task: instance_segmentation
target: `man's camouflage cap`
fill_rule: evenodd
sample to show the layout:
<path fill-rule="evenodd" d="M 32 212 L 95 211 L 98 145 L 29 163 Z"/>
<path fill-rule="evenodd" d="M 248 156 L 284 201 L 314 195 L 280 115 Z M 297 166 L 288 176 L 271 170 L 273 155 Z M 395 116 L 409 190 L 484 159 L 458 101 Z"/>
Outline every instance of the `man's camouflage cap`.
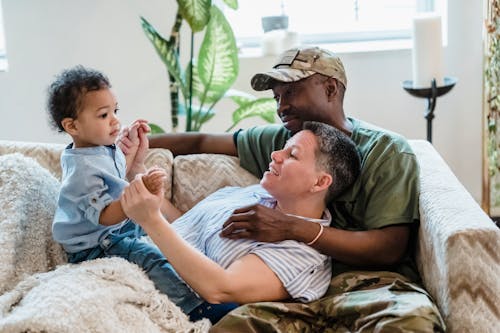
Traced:
<path fill-rule="evenodd" d="M 308 77 L 316 73 L 319 73 L 329 77 L 333 77 L 339 81 L 346 87 L 347 81 L 344 68 L 340 58 L 330 51 L 316 47 L 312 48 L 294 48 L 286 51 L 281 54 L 278 59 L 272 70 L 264 73 L 256 73 L 251 80 L 251 84 L 254 90 L 261 91 L 271 89 L 276 82 L 294 82 Z"/>

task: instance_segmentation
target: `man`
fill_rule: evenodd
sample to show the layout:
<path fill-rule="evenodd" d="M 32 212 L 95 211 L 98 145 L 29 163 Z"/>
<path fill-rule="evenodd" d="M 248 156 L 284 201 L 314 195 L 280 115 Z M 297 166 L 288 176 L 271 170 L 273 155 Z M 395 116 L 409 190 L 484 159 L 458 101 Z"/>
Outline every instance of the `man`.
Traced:
<path fill-rule="evenodd" d="M 277 102 L 277 112 L 284 124 L 257 127 L 227 135 L 191 134 L 164 135 L 150 139 L 150 147 L 162 147 L 171 149 L 175 155 L 200 152 L 229 154 L 239 157 L 241 165 L 259 177 L 268 169 L 270 152 L 284 146 L 286 140 L 300 130 L 304 121 L 318 121 L 334 126 L 351 137 L 360 152 L 362 164 L 361 174 L 351 188 L 329 205 L 333 218 L 332 223 L 311 246 L 333 258 L 333 277 L 327 296 L 310 304 L 306 312 L 303 307 L 293 303 L 265 305 L 246 305 L 235 310 L 222 319 L 212 331 L 259 331 L 263 330 L 286 331 L 293 327 L 299 331 L 332 329 L 342 331 L 359 331 L 379 329 L 383 331 L 444 331 L 444 324 L 437 309 L 423 290 L 409 281 L 418 282 L 419 278 L 413 260 L 414 240 L 418 223 L 418 182 L 419 170 L 415 155 L 403 137 L 353 118 L 345 117 L 343 103 L 347 82 L 344 68 L 339 58 L 331 52 L 320 48 L 301 48 L 284 51 L 271 71 L 257 74 L 251 80 L 252 87 L 258 91 L 271 89 Z M 221 236 L 232 238 L 248 238 L 270 242 L 290 239 L 308 243 L 317 236 L 317 230 L 296 218 L 258 206 L 251 206 L 236 210 L 226 223 Z"/>

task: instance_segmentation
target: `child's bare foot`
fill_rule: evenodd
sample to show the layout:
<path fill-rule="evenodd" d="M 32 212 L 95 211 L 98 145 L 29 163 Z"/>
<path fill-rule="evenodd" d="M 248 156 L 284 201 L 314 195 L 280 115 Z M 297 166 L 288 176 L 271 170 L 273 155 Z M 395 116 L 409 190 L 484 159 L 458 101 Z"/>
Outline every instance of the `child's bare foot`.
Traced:
<path fill-rule="evenodd" d="M 164 191 L 164 181 L 166 177 L 166 173 L 164 169 L 158 167 L 154 167 L 149 169 L 147 173 L 141 177 L 144 184 L 148 191 L 154 194 L 160 193 Z"/>

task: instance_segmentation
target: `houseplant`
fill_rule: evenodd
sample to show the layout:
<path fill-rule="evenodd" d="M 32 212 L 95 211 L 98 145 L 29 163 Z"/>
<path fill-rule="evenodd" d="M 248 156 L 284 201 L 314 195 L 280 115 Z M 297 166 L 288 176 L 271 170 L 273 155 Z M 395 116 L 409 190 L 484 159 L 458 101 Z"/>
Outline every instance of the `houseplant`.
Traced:
<path fill-rule="evenodd" d="M 272 98 L 260 98 L 230 89 L 238 74 L 239 66 L 236 43 L 233 31 L 219 8 L 212 4 L 212 0 L 177 0 L 178 8 L 173 26 L 168 40 L 162 37 L 158 32 L 145 18 L 141 16 L 142 28 L 168 70 L 170 85 L 171 111 L 172 130 L 176 131 L 178 127 L 178 115 L 182 113 L 186 114 L 186 131 L 199 131 L 202 125 L 213 117 L 215 111 L 214 106 L 224 97 L 230 98 L 236 103 L 237 107 L 232 116 L 233 125 L 228 130 L 232 128 L 241 120 L 250 117 L 258 116 L 269 122 L 274 122 L 276 104 Z M 180 61 L 180 29 L 184 20 L 189 24 L 191 31 L 190 60 L 183 70 Z M 194 57 L 194 34 L 198 32 L 204 32 L 204 36 L 197 58 Z M 237 0 L 224 0 L 225 4 L 232 9 L 237 9 Z M 153 124 L 152 128 L 154 132 L 164 132 L 161 128 Z"/>

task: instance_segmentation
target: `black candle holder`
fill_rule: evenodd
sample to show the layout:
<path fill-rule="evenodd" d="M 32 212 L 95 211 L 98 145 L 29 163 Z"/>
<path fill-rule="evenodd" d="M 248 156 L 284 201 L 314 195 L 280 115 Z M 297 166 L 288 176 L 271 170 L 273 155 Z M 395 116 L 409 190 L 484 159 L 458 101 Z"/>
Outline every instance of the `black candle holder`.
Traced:
<path fill-rule="evenodd" d="M 423 98 L 427 98 L 427 109 L 424 114 L 427 121 L 427 140 L 432 143 L 432 121 L 434 117 L 434 110 L 436 105 L 436 101 L 437 97 L 444 95 L 452 89 L 458 80 L 453 77 L 444 77 L 444 85 L 438 87 L 436 84 L 436 80 L 432 79 L 430 88 L 417 88 L 413 87 L 413 80 L 407 80 L 403 81 L 403 88 L 409 93 L 413 96 Z"/>

